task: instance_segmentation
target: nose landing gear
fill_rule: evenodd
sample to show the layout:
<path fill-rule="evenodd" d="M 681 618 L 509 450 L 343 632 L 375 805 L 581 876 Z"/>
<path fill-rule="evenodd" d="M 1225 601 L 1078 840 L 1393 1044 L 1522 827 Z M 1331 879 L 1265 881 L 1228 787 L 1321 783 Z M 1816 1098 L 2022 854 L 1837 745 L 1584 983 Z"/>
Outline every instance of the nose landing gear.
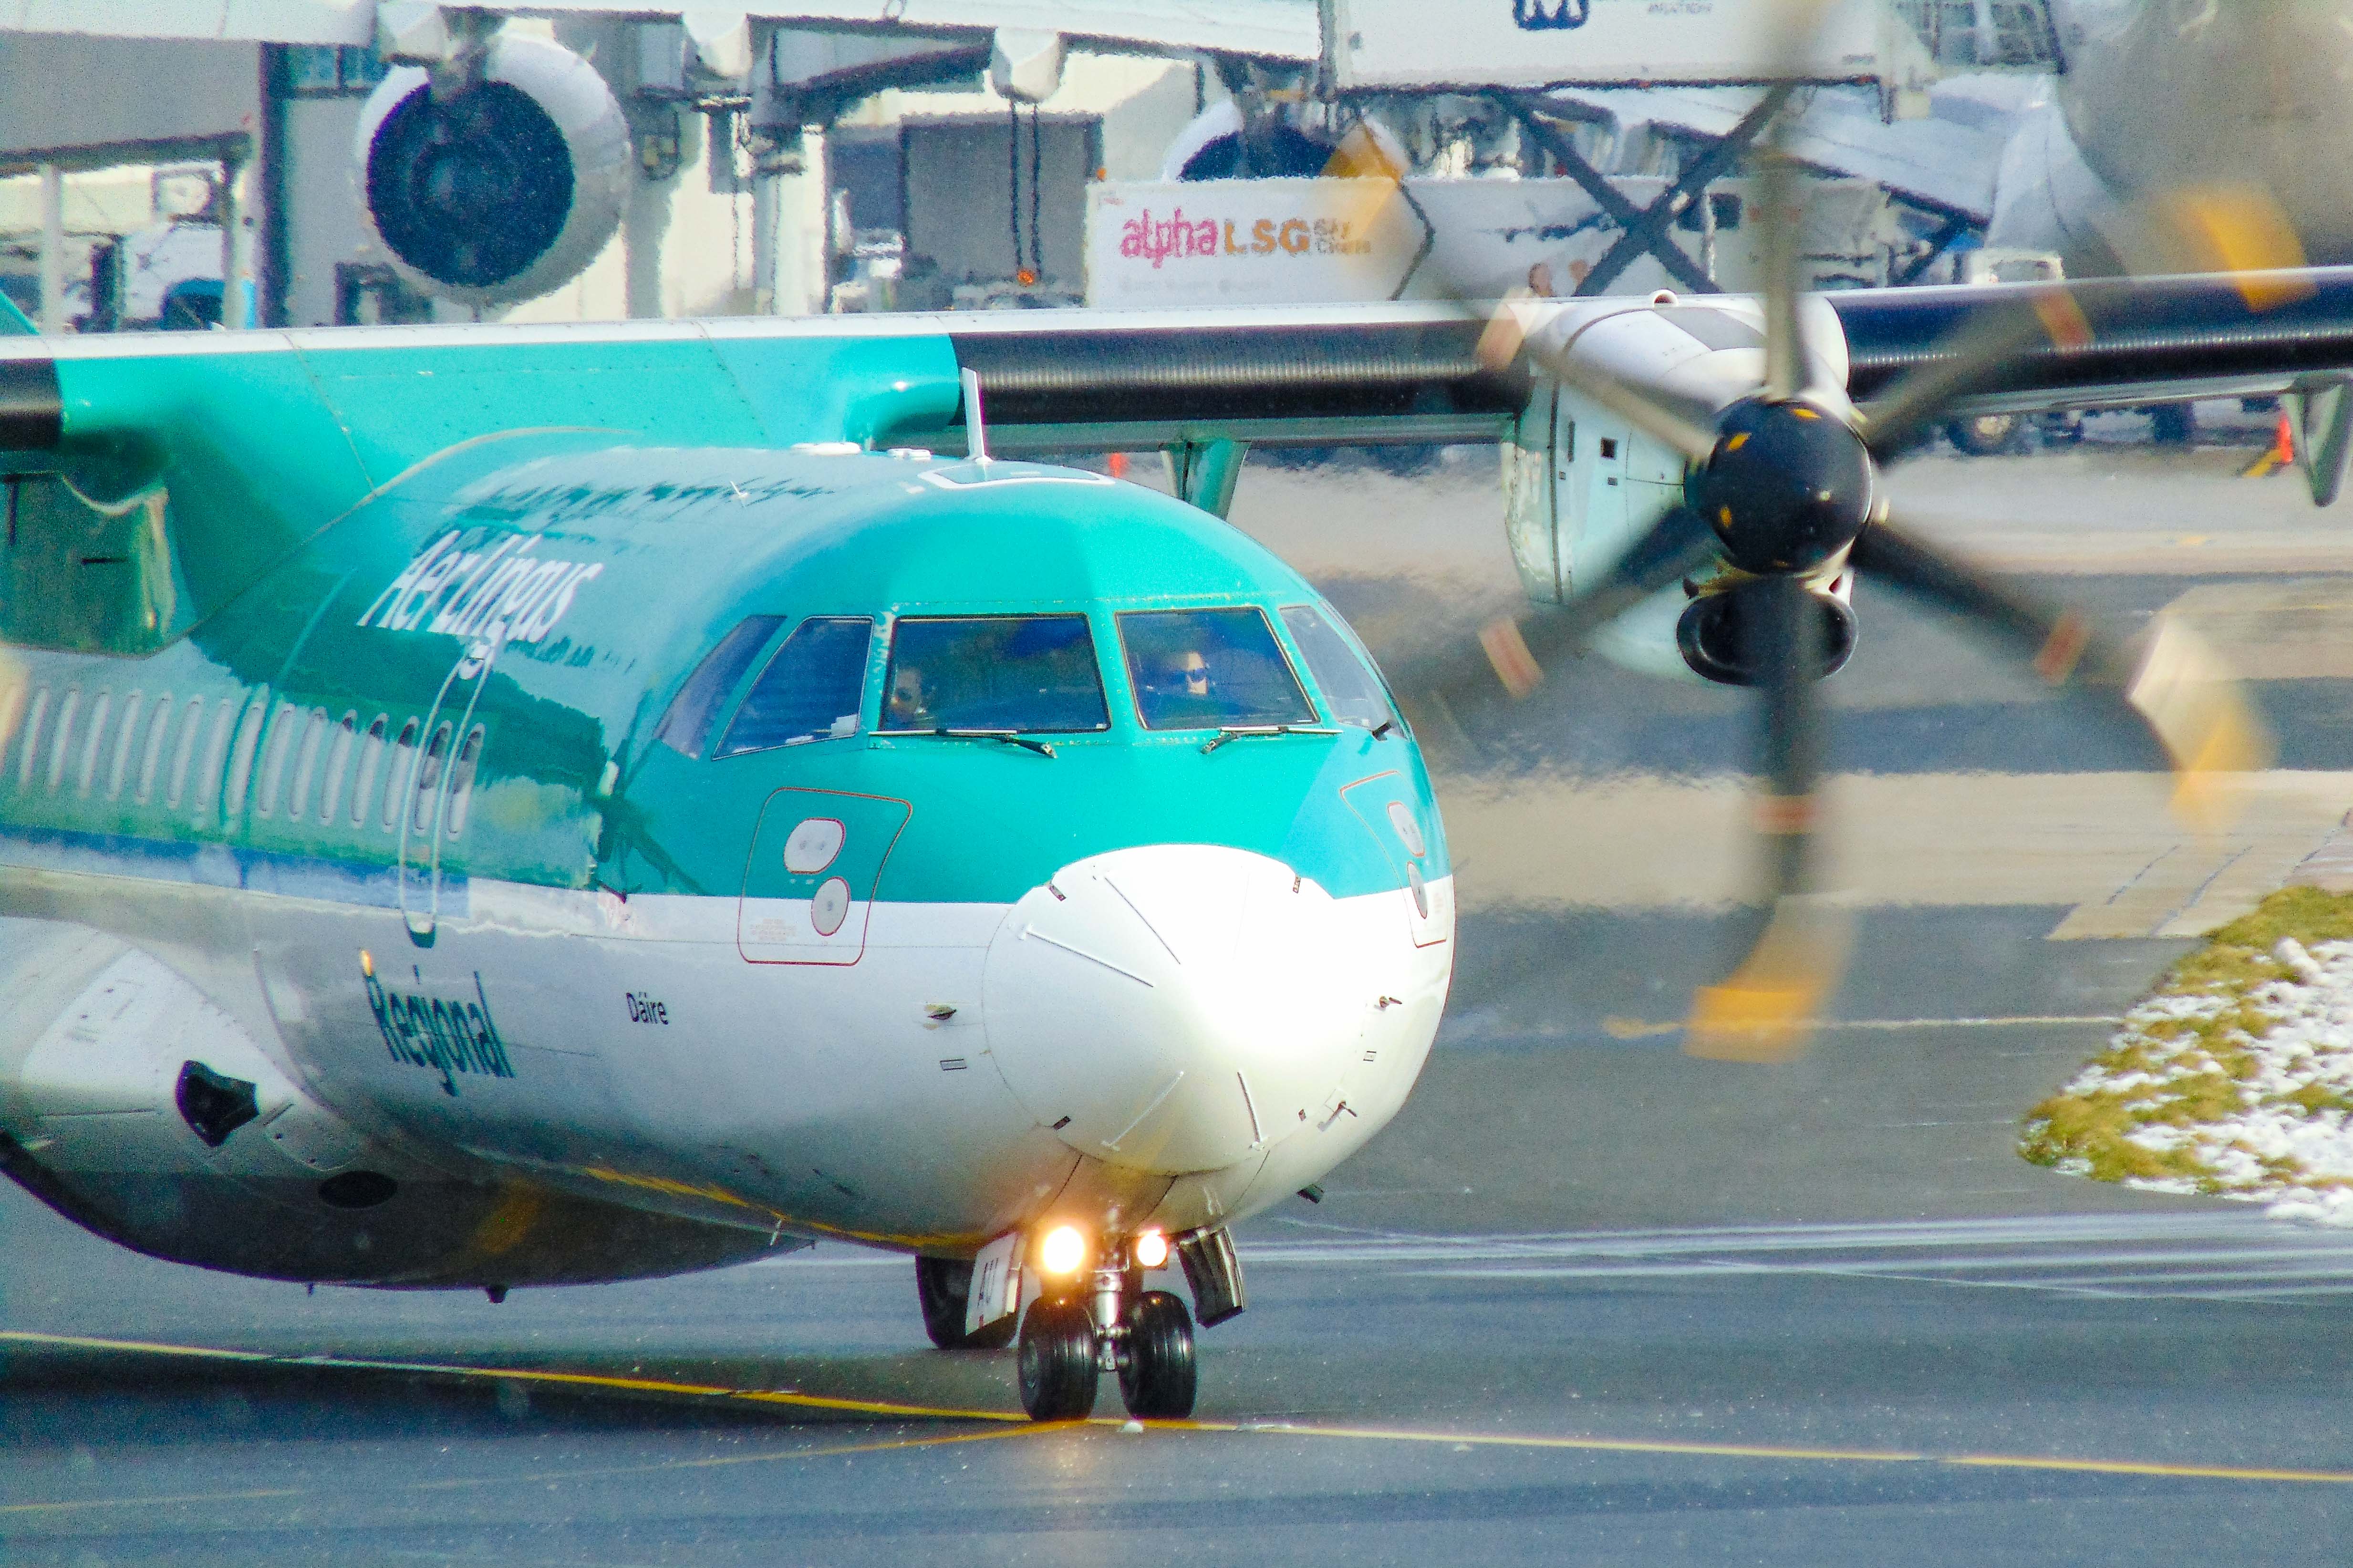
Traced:
<path fill-rule="evenodd" d="M 1139 1419 L 1180 1419 L 1192 1414 L 1198 1383 L 1191 1316 L 1182 1300 L 1169 1292 L 1142 1290 L 1142 1271 L 1110 1261 L 1093 1270 L 1092 1307 L 1080 1294 L 1041 1298 L 1030 1306 L 1021 1323 L 1018 1353 L 1019 1387 L 1025 1410 L 1035 1421 L 1081 1419 L 1092 1413 L 1101 1373 L 1116 1373 L 1127 1413 Z M 1123 1248 L 1106 1247 L 1107 1259 L 1121 1259 Z"/>

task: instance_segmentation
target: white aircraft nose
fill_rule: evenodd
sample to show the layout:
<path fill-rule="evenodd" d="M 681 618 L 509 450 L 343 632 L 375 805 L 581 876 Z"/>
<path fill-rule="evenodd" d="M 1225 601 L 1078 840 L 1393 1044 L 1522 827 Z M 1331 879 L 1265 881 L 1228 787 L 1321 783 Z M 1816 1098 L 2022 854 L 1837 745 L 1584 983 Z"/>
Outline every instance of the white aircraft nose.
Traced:
<path fill-rule="evenodd" d="M 1176 845 L 1127 848 L 1072 863 L 1015 906 L 994 938 L 986 970 L 983 1010 L 991 1053 L 1009 1087 L 1029 1110 L 1077 1151 L 1109 1163 L 1163 1174 L 1223 1169 L 1302 1129 L 1335 1092 L 1379 1004 L 1381 956 L 1352 939 L 1340 905 L 1322 888 L 1275 859 L 1227 847 Z"/>

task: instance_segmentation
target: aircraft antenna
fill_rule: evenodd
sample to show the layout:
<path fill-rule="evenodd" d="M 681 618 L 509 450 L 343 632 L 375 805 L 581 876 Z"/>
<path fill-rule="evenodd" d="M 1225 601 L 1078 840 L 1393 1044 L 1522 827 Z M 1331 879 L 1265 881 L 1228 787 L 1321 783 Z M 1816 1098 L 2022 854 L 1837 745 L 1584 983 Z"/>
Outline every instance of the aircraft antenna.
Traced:
<path fill-rule="evenodd" d="M 968 367 L 961 370 L 962 395 L 967 431 L 967 455 L 970 460 L 984 463 L 989 460 L 979 380 L 976 371 Z"/>

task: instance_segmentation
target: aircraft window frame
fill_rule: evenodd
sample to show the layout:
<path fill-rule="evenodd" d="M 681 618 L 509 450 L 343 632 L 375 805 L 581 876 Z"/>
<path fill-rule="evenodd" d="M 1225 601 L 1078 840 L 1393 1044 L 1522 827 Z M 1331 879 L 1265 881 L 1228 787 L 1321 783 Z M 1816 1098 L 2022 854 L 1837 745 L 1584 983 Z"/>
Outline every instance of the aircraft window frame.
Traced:
<path fill-rule="evenodd" d="M 719 731 L 717 740 L 707 747 L 711 761 L 831 739 L 849 738 L 864 729 L 865 694 L 873 657 L 877 627 L 875 616 L 814 615 L 803 617 L 772 645 Z M 862 626 L 866 630 L 856 662 L 855 689 L 848 713 L 836 715 L 828 731 L 801 732 L 782 740 L 738 741 L 738 731 L 745 723 L 773 674 L 784 678 L 783 664 L 797 637 L 815 626 Z M 840 727 L 844 717 L 850 722 L 847 730 Z"/>
<path fill-rule="evenodd" d="M 26 723 L 24 746 L 18 759 L 18 787 L 20 791 L 29 791 L 51 700 L 49 689 L 45 685 L 36 689 Z"/>
<path fill-rule="evenodd" d="M 73 723 L 79 709 L 82 695 L 79 687 L 69 687 L 58 707 L 58 721 L 47 768 L 46 780 L 47 792 L 55 794 L 61 785 L 73 732 Z"/>
<path fill-rule="evenodd" d="M 692 668 L 658 720 L 652 737 L 681 754 L 698 761 L 707 757 L 720 718 L 733 711 L 734 700 L 755 665 L 765 670 L 760 656 L 770 649 L 789 616 L 753 614 L 743 618 L 707 650 Z"/>
<path fill-rule="evenodd" d="M 252 780 L 254 766 L 269 718 L 271 695 L 266 688 L 258 689 L 248 700 L 236 726 L 232 749 L 227 760 L 227 772 L 218 803 L 224 818 L 233 818 L 243 811 Z M 207 770 L 208 774 L 217 777 L 216 770 Z"/>
<path fill-rule="evenodd" d="M 108 769 L 106 796 L 109 801 L 119 800 L 128 777 L 129 758 L 134 747 L 134 741 L 146 712 L 146 699 L 142 690 L 135 689 L 125 694 L 121 707 L 120 727 Z"/>
<path fill-rule="evenodd" d="M 459 745 L 450 766 L 448 797 L 443 813 L 445 837 L 454 842 L 461 837 L 467 823 L 481 753 L 486 743 L 486 726 L 477 723 L 469 730 Z"/>
<path fill-rule="evenodd" d="M 1091 734 L 1107 732 L 1112 727 L 1109 691 L 1092 617 L 1082 610 L 973 613 L 929 612 L 892 616 L 888 628 L 889 642 L 875 734 L 968 733 L 973 734 Z M 901 672 L 902 638 L 906 627 L 955 624 L 1044 622 L 1048 621 L 1077 622 L 1086 647 L 1086 667 L 1092 675 L 1101 720 L 1092 724 L 1062 725 L 934 722 L 892 725 L 890 703 Z"/>
<path fill-rule="evenodd" d="M 1378 730 L 1384 721 L 1402 730 L 1403 720 L 1388 682 L 1376 663 L 1338 612 L 1324 605 L 1303 602 L 1282 606 L 1276 612 L 1314 684 L 1326 713 L 1335 723 L 1356 724 L 1368 730 Z M 1324 679 L 1309 647 L 1290 619 L 1295 611 L 1306 615 L 1334 637 L 1354 665 L 1370 681 L 1372 693 L 1383 707 L 1382 720 L 1369 721 L 1342 715 L 1331 683 Z"/>
<path fill-rule="evenodd" d="M 98 754 L 107 732 L 107 726 L 112 716 L 112 696 L 111 689 L 100 689 L 91 705 L 80 750 L 80 757 L 75 771 L 77 795 L 87 796 L 95 780 Z"/>
<path fill-rule="evenodd" d="M 257 815 L 266 818 L 273 816 L 287 778 L 286 769 L 295 745 L 295 727 L 299 719 L 307 716 L 298 705 L 281 700 L 271 712 L 267 738 L 260 750 L 261 764 L 260 785 L 256 801 Z"/>
<path fill-rule="evenodd" d="M 389 713 L 378 712 L 360 742 L 350 805 L 351 826 L 364 829 L 371 810 L 375 805 L 376 775 L 391 748 Z"/>
<path fill-rule="evenodd" d="M 404 723 L 388 750 L 393 761 L 381 805 L 381 826 L 385 832 L 397 832 L 404 818 L 404 806 L 407 798 L 409 776 L 413 773 L 424 722 L 420 716 L 411 716 Z"/>
<path fill-rule="evenodd" d="M 429 837 L 433 829 L 437 796 L 445 775 L 454 726 L 451 721 L 443 720 L 434 728 L 420 752 L 413 787 L 410 792 L 409 832 Z"/>
<path fill-rule="evenodd" d="M 293 776 L 287 801 L 287 816 L 290 822 L 299 822 L 308 818 L 312 785 L 318 779 L 318 763 L 331 719 L 324 707 L 313 707 L 310 711 L 295 757 Z"/>
<path fill-rule="evenodd" d="M 164 747 L 170 736 L 176 703 L 173 694 L 167 691 L 157 695 L 150 715 L 147 742 L 143 748 L 134 798 L 136 804 L 143 805 L 153 803 L 155 784 L 162 773 Z"/>
<path fill-rule="evenodd" d="M 1155 734 L 1317 724 L 1322 721 L 1314 697 L 1266 609 L 1256 603 L 1195 605 L 1174 605 L 1117 611 L 1113 617 L 1137 721 L 1145 731 Z M 1299 702 L 1301 711 L 1293 717 L 1271 716 L 1271 712 L 1214 714 L 1164 710 L 1162 704 L 1187 700 L 1187 695 L 1170 692 L 1145 679 L 1139 659 L 1158 655 L 1131 639 L 1130 627 L 1148 620 L 1166 621 L 1186 616 L 1252 616 Z M 1203 659 L 1204 690 L 1198 700 L 1206 702 L 1214 673 Z M 1263 658 L 1263 650 L 1243 650 L 1239 644 L 1227 644 L 1232 650 Z M 1198 657 L 1208 651 L 1198 647 L 1190 650 Z"/>
<path fill-rule="evenodd" d="M 322 783 L 319 821 L 322 826 L 332 826 L 339 814 L 350 772 L 358 732 L 356 710 L 348 710 L 337 724 Z"/>

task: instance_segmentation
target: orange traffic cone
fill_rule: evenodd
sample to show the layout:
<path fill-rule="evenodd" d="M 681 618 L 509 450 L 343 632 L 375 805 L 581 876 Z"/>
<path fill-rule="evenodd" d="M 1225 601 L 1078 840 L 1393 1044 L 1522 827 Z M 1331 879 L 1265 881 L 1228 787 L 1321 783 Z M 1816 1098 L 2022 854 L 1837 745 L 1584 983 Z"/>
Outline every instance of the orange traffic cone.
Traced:
<path fill-rule="evenodd" d="M 2278 419 L 2274 444 L 2255 458 L 2240 471 L 2242 478 L 2261 478 L 2293 465 L 2295 460 L 2295 437 L 2289 415 L 2283 409 Z"/>

